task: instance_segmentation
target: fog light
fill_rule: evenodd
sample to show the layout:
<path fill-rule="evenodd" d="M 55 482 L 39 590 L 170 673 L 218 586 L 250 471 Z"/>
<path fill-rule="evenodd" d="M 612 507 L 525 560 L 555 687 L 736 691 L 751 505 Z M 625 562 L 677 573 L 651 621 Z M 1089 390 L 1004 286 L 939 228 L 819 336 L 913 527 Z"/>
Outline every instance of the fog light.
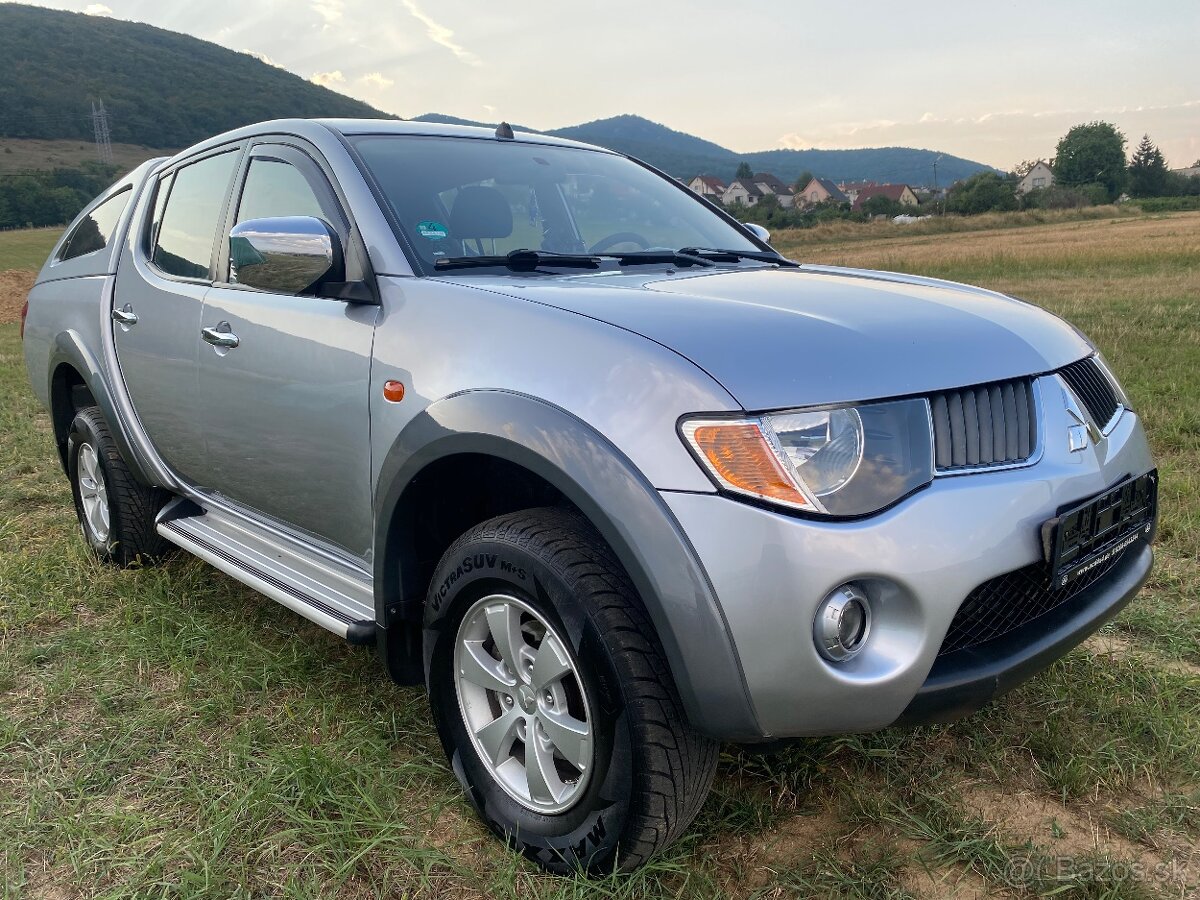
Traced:
<path fill-rule="evenodd" d="M 864 646 L 870 630 L 871 612 L 869 601 L 863 592 L 852 584 L 847 584 L 836 589 L 827 596 L 819 608 L 814 624 L 814 636 L 817 647 L 822 656 L 829 660 L 837 662 L 846 660 L 853 656 Z"/>

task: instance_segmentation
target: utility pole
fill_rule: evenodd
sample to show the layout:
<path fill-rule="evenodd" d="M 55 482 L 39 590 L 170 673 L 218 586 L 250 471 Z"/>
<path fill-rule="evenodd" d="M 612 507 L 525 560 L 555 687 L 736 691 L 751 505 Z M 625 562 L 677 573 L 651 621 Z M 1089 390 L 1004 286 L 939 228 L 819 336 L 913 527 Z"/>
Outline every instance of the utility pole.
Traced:
<path fill-rule="evenodd" d="M 91 117 L 93 121 L 96 147 L 98 158 L 101 163 L 111 164 L 113 161 L 110 132 L 108 122 L 108 117 L 102 101 L 92 101 L 92 112 Z"/>
<path fill-rule="evenodd" d="M 935 210 L 939 210 L 944 204 L 940 203 L 938 179 L 937 174 L 937 165 L 942 156 L 940 154 L 935 157 L 932 164 L 933 172 L 933 181 L 935 205 Z"/>

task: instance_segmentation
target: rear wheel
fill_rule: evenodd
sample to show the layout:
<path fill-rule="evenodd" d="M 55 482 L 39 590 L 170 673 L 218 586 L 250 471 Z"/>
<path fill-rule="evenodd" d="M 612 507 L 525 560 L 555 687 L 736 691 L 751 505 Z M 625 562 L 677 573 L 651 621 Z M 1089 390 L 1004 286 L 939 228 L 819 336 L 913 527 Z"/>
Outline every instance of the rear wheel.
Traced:
<path fill-rule="evenodd" d="M 98 408 L 92 405 L 79 411 L 71 423 L 67 446 L 67 461 L 77 515 L 85 541 L 102 560 L 123 566 L 155 561 L 166 553 L 171 545 L 156 533 L 154 518 L 167 499 L 165 492 L 141 484 L 127 467 Z"/>
<path fill-rule="evenodd" d="M 433 580 L 426 609 L 427 674 L 433 715 L 454 770 L 473 805 L 491 829 L 551 871 L 632 869 L 680 835 L 697 813 L 711 784 L 719 747 L 689 727 L 654 629 L 628 578 L 598 534 L 580 517 L 558 509 L 539 509 L 498 517 L 469 530 L 445 553 Z"/>

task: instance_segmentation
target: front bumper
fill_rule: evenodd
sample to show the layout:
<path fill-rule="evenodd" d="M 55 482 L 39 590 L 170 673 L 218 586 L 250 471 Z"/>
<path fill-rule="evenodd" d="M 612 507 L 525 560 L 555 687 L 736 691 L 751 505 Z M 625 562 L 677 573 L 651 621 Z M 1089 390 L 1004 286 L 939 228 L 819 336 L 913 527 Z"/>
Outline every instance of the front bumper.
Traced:
<path fill-rule="evenodd" d="M 985 581 L 1042 560 L 1041 525 L 1059 509 L 1097 494 L 1123 478 L 1151 470 L 1153 464 L 1138 416 L 1127 410 L 1107 438 L 1081 452 L 1069 452 L 1065 411 L 1044 410 L 1045 451 L 1035 466 L 936 479 L 931 485 L 884 513 L 856 522 L 832 522 L 787 515 L 717 495 L 662 492 L 711 579 L 739 659 L 762 739 L 872 731 L 898 723 L 941 720 L 965 714 L 1044 667 L 1096 628 L 1131 599 L 1149 572 L 1152 556 L 1147 546 L 1131 548 L 1107 576 L 1073 599 L 971 656 L 938 654 L 955 613 L 970 592 Z M 849 580 L 865 586 L 873 604 L 874 624 L 865 649 L 846 663 L 829 663 L 816 652 L 811 629 L 818 605 L 829 592 Z"/>
<path fill-rule="evenodd" d="M 1149 545 L 1141 544 L 1131 549 L 1104 578 L 1068 601 L 1021 627 L 980 647 L 964 649 L 937 658 L 925 682 L 895 724 L 906 726 L 955 721 L 978 710 L 995 697 L 1012 689 L 1044 669 L 1095 631 L 1130 602 L 1149 576 L 1154 553 Z"/>

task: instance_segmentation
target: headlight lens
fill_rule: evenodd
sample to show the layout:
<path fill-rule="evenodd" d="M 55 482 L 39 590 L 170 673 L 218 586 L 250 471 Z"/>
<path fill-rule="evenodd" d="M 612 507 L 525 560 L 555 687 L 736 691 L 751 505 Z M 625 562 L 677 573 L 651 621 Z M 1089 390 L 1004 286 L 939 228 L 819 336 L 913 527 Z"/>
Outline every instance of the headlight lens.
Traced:
<path fill-rule="evenodd" d="M 836 516 L 864 515 L 882 509 L 932 480 L 934 468 L 927 401 L 918 399 L 779 413 L 753 418 L 732 419 L 698 418 L 685 421 L 681 429 L 685 440 L 718 485 L 731 492 L 814 513 Z"/>
<path fill-rule="evenodd" d="M 854 474 L 863 458 L 863 428 L 860 416 L 852 407 L 773 416 L 769 418 L 770 427 L 791 469 L 802 477 L 809 490 L 817 497 L 827 496 L 845 485 Z"/>

